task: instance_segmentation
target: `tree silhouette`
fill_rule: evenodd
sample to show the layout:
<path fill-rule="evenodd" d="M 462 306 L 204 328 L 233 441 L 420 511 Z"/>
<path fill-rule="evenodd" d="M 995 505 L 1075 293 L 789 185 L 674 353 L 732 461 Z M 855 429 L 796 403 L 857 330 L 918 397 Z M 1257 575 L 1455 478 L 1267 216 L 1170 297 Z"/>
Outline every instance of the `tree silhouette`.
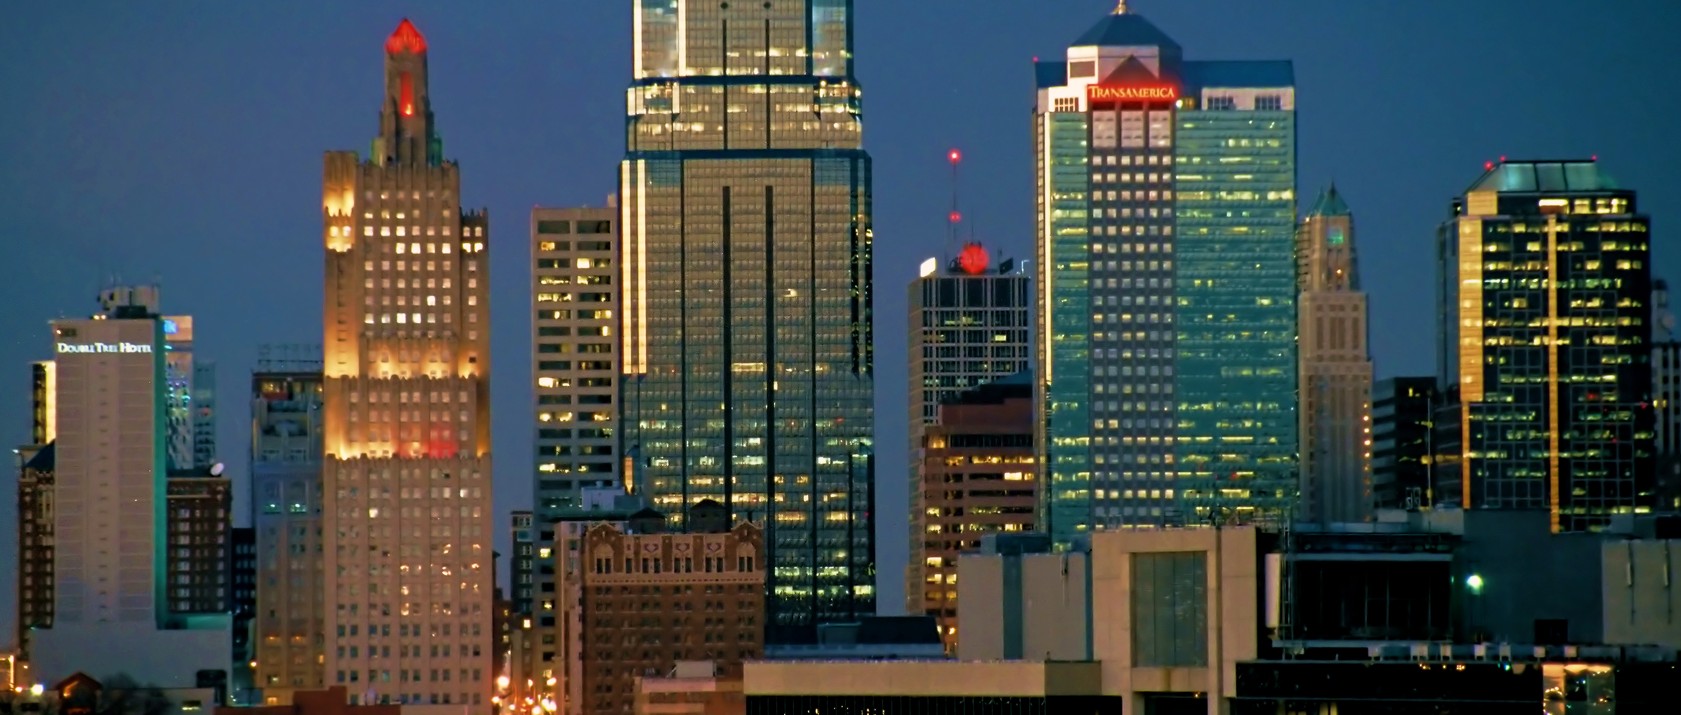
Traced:
<path fill-rule="evenodd" d="M 94 715 L 165 715 L 172 709 L 169 700 L 159 688 L 150 684 L 142 685 L 126 674 L 118 673 L 102 681 L 99 702 Z"/>

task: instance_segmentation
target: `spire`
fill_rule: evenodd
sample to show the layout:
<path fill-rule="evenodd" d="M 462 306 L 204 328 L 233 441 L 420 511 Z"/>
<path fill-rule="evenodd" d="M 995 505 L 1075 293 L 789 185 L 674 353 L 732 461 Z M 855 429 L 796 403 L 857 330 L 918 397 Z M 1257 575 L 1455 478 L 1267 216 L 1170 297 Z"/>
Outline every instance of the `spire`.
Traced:
<path fill-rule="evenodd" d="M 1322 191 L 1315 203 L 1308 213 L 1308 217 L 1323 216 L 1344 216 L 1351 215 L 1351 211 L 1337 190 L 1333 181 L 1328 188 Z"/>
<path fill-rule="evenodd" d="M 372 153 L 375 163 L 384 164 L 392 162 L 434 165 L 441 161 L 442 146 L 433 127 L 428 85 L 428 58 L 426 41 L 415 26 L 405 17 L 385 42 L 385 100 L 381 115 L 381 127 Z"/>
<path fill-rule="evenodd" d="M 425 53 L 427 48 L 424 37 L 408 19 L 404 18 L 386 41 L 386 52 L 393 55 L 402 53 L 419 54 Z"/>
<path fill-rule="evenodd" d="M 1117 5 L 1111 14 L 1116 15 L 1123 15 L 1127 14 L 1127 4 L 1126 0 L 1117 0 Z"/>

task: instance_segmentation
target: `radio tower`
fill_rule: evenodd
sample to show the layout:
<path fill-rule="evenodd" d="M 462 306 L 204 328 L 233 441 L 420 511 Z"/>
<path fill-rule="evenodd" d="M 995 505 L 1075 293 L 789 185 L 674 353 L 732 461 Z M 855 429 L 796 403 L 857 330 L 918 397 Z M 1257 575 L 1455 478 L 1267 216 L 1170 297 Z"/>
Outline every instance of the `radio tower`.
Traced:
<path fill-rule="evenodd" d="M 948 216 L 947 247 L 945 258 L 947 263 L 956 260 L 959 248 L 959 225 L 962 219 L 958 202 L 959 168 L 962 157 L 961 152 L 953 147 L 948 153 L 948 158 L 951 168 L 951 202 Z"/>

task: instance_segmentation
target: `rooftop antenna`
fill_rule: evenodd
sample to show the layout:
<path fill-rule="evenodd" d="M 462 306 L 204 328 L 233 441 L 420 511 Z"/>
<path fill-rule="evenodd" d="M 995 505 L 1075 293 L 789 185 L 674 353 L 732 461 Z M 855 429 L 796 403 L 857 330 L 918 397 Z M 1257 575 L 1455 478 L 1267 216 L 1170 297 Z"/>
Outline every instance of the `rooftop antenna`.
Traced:
<path fill-rule="evenodd" d="M 962 219 L 958 202 L 959 168 L 962 157 L 960 150 L 953 148 L 948 153 L 948 160 L 951 166 L 951 207 L 948 215 L 947 248 L 945 260 L 949 262 L 957 257 L 959 234 L 959 225 Z"/>

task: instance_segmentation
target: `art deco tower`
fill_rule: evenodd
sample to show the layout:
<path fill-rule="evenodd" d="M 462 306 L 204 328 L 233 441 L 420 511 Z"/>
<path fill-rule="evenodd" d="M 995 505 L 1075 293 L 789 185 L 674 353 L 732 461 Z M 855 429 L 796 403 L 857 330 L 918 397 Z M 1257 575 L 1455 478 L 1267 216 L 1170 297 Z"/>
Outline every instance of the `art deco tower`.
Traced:
<path fill-rule="evenodd" d="M 1334 185 L 1321 194 L 1297 230 L 1299 357 L 1301 499 L 1298 516 L 1314 523 L 1364 521 L 1371 517 L 1374 496 L 1371 480 L 1371 402 L 1373 369 L 1367 346 L 1367 299 L 1359 284 L 1352 214 Z"/>
<path fill-rule="evenodd" d="M 429 101 L 426 41 L 406 19 L 385 43 L 385 82 L 379 133 L 366 160 L 349 151 L 326 154 L 323 200 L 326 254 L 324 336 L 323 503 L 326 680 L 347 686 L 353 701 L 475 705 L 488 703 L 492 670 L 491 466 L 489 453 L 487 213 L 460 210 L 458 164 L 444 160 Z"/>
<path fill-rule="evenodd" d="M 861 90 L 852 71 L 852 0 L 774 0 L 734 3 L 642 0 L 634 14 L 633 80 L 628 93 L 627 153 L 621 171 L 623 312 L 623 447 L 634 468 L 630 482 L 681 530 L 688 507 L 708 497 L 726 504 L 730 520 L 763 520 L 770 568 L 768 637 L 774 641 L 811 637 L 814 623 L 873 614 L 872 435 L 873 371 L 871 159 L 861 148 Z"/>

